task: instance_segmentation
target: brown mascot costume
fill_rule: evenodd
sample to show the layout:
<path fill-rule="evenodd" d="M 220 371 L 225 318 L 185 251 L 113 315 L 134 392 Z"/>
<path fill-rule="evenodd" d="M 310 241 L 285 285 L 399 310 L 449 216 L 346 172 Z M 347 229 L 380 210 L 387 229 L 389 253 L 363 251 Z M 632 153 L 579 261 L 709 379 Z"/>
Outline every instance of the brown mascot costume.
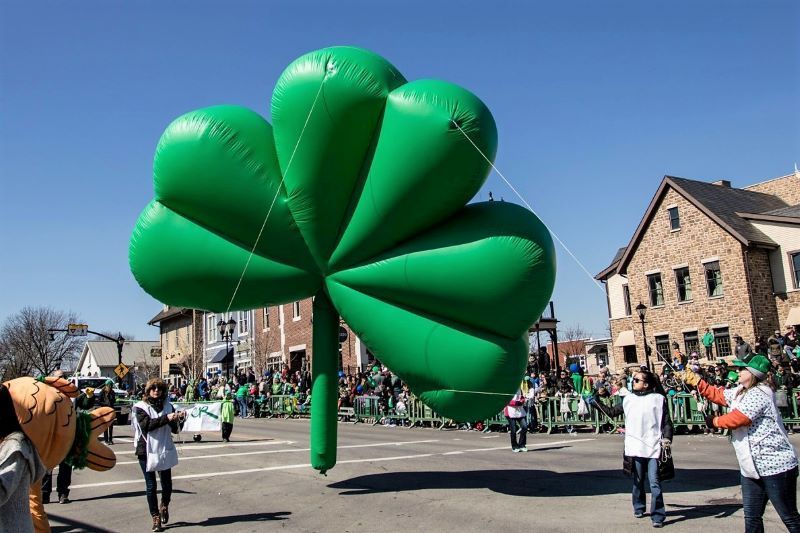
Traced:
<path fill-rule="evenodd" d="M 33 444 L 43 465 L 50 471 L 64 460 L 74 468 L 88 468 L 98 471 L 108 470 L 116 464 L 116 458 L 114 452 L 98 440 L 98 436 L 115 421 L 115 413 L 112 407 L 101 407 L 89 412 L 78 412 L 71 400 L 79 395 L 79 390 L 70 382 L 63 378 L 53 377 L 42 378 L 22 377 L 3 383 L 8 389 L 18 421 L 23 433 Z M 30 510 L 35 530 L 39 532 L 50 532 L 50 527 L 42 502 L 41 480 L 30 486 Z"/>

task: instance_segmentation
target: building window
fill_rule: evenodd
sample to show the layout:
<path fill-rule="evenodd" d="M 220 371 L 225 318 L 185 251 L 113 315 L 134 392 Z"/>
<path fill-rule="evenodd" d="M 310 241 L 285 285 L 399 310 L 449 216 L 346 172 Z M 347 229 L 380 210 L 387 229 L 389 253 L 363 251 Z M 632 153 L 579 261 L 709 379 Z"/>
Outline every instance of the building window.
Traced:
<path fill-rule="evenodd" d="M 681 302 L 692 301 L 692 286 L 688 266 L 683 268 L 679 268 L 674 271 L 676 279 L 678 301 Z"/>
<path fill-rule="evenodd" d="M 731 346 L 729 332 L 729 328 L 716 328 L 713 330 L 715 341 L 715 347 L 717 356 L 723 358 L 731 355 Z"/>
<path fill-rule="evenodd" d="M 300 310 L 300 302 L 296 300 L 293 304 L 293 319 L 298 319 L 301 317 Z"/>
<path fill-rule="evenodd" d="M 800 289 L 800 251 L 790 254 L 790 262 L 792 266 L 792 270 L 794 285 L 794 289 Z"/>
<path fill-rule="evenodd" d="M 250 311 L 238 311 L 238 327 L 240 335 L 247 335 L 249 332 L 249 321 Z"/>
<path fill-rule="evenodd" d="M 660 359 L 668 361 L 670 356 L 669 335 L 660 335 L 655 337 L 655 345 L 657 354 Z"/>
<path fill-rule="evenodd" d="M 679 214 L 678 207 L 672 207 L 668 209 L 670 225 L 671 230 L 675 231 L 680 229 L 680 219 Z"/>
<path fill-rule="evenodd" d="M 264 329 L 269 329 L 270 327 L 269 312 L 269 308 L 265 307 L 263 310 Z"/>
<path fill-rule="evenodd" d="M 689 355 L 693 353 L 700 353 L 699 346 L 699 340 L 697 331 L 690 332 L 684 332 L 684 338 L 685 354 Z"/>
<path fill-rule="evenodd" d="M 713 261 L 704 264 L 705 274 L 707 285 L 708 297 L 717 297 L 723 295 L 723 286 L 721 273 L 719 263 L 719 261 Z"/>
<path fill-rule="evenodd" d="M 638 358 L 636 348 L 636 346 L 624 346 L 623 348 L 624 356 L 624 360 L 626 364 L 633 364 L 638 363 Z"/>
<path fill-rule="evenodd" d="M 214 314 L 209 314 L 206 318 L 206 338 L 208 343 L 212 343 L 217 341 L 217 334 L 218 334 L 216 322 L 216 318 Z"/>
<path fill-rule="evenodd" d="M 664 306 L 663 286 L 660 272 L 655 274 L 651 274 L 647 276 L 651 306 Z"/>
<path fill-rule="evenodd" d="M 631 306 L 630 293 L 628 284 L 623 284 L 623 292 L 625 311 L 625 316 L 631 316 L 631 311 L 632 307 Z"/>

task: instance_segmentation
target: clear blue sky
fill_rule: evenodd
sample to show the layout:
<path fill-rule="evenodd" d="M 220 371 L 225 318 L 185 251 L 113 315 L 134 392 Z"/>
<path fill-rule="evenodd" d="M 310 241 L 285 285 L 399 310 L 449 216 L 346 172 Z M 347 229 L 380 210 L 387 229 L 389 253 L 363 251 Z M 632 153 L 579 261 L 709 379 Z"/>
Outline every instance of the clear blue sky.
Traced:
<path fill-rule="evenodd" d="M 138 213 L 152 196 L 152 155 L 162 130 L 173 118 L 195 108 L 224 103 L 245 105 L 268 117 L 273 85 L 287 63 L 305 52 L 335 44 L 367 47 L 392 61 L 408 79 L 435 77 L 458 83 L 480 96 L 493 112 L 500 131 L 497 165 L 594 275 L 606 266 L 618 247 L 626 244 L 664 174 L 707 180 L 728 178 L 738 187 L 789 173 L 800 156 L 800 3 L 794 1 L 734 1 L 444 2 L 264 2 L 150 1 L 4 2 L 0 6 L 0 175 L 2 179 L 0 287 L 0 320 L 29 304 L 74 311 L 95 330 L 126 330 L 142 340 L 156 338 L 156 330 L 145 324 L 161 307 L 134 282 L 127 263 L 128 239 Z M 559 319 L 602 336 L 607 320 L 604 295 L 561 249 L 555 298 Z M 514 200 L 512 192 L 493 174 L 480 194 Z"/>

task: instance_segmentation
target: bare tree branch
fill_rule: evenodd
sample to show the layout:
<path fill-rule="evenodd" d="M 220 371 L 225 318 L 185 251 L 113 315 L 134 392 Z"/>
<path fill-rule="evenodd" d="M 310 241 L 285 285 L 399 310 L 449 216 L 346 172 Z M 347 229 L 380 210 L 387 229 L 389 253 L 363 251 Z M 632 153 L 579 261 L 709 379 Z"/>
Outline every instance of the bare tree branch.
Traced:
<path fill-rule="evenodd" d="M 55 310 L 49 307 L 32 307 L 28 306 L 6 319 L 0 331 L 0 337 L 3 341 L 0 352 L 0 370 L 5 378 L 12 373 L 27 375 L 34 373 L 48 375 L 58 368 L 69 368 L 75 364 L 79 353 L 85 343 L 85 338 L 74 337 L 61 333 L 56 333 L 51 342 L 49 329 L 66 329 L 70 323 L 76 323 L 77 319 L 74 313 Z"/>

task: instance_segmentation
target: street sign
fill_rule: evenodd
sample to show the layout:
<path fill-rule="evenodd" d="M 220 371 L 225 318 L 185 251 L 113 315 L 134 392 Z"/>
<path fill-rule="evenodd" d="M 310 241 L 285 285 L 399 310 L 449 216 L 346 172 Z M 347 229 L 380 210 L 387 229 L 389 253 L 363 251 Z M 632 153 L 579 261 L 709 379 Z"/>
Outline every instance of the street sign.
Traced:
<path fill-rule="evenodd" d="M 88 331 L 88 324 L 69 324 L 67 328 L 67 332 L 69 336 L 86 336 Z"/>
<path fill-rule="evenodd" d="M 338 337 L 339 343 L 342 343 L 346 341 L 348 337 L 348 333 L 346 329 L 345 328 L 340 326 L 339 330 L 339 334 Z"/>
<path fill-rule="evenodd" d="M 129 370 L 127 366 L 122 363 L 120 363 L 114 370 L 115 374 L 121 379 L 122 379 L 128 374 Z"/>

